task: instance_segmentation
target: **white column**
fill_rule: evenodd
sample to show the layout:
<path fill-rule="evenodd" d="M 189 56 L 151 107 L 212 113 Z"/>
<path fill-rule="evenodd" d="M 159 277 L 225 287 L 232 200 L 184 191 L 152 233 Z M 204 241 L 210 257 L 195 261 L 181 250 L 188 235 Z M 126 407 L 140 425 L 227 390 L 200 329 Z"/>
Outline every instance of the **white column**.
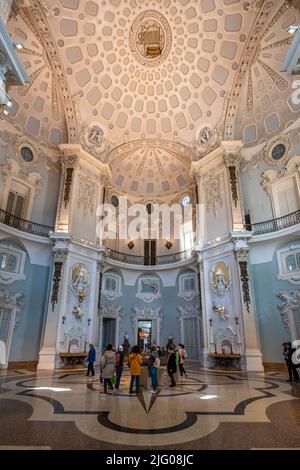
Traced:
<path fill-rule="evenodd" d="M 263 371 L 262 356 L 260 349 L 258 334 L 255 317 L 253 299 L 251 289 L 251 284 L 249 268 L 248 249 L 247 245 L 241 247 L 241 243 L 235 250 L 236 258 L 238 266 L 240 289 L 242 314 L 244 331 L 245 356 L 246 364 L 246 369 L 249 371 Z"/>
<path fill-rule="evenodd" d="M 47 313 L 43 342 L 39 357 L 38 369 L 54 369 L 55 365 L 57 333 L 59 329 L 59 325 L 60 307 L 62 292 L 63 279 L 66 271 L 65 264 L 67 252 L 62 250 L 56 250 L 54 258 L 54 266 L 52 276 L 51 288 Z"/>
<path fill-rule="evenodd" d="M 231 207 L 232 219 L 232 226 L 233 230 L 239 230 L 243 229 L 244 225 L 244 215 L 243 202 L 240 184 L 240 166 L 242 142 L 236 141 L 223 142 L 224 154 L 224 160 L 227 167 L 228 173 L 228 178 L 230 190 Z"/>
<path fill-rule="evenodd" d="M 78 156 L 73 154 L 69 154 L 67 151 L 63 151 L 60 160 L 62 168 L 60 194 L 58 206 L 56 225 L 56 232 L 71 233 L 70 221 L 71 223 L 71 207 L 73 199 L 74 184 L 75 172 L 78 165 Z"/>

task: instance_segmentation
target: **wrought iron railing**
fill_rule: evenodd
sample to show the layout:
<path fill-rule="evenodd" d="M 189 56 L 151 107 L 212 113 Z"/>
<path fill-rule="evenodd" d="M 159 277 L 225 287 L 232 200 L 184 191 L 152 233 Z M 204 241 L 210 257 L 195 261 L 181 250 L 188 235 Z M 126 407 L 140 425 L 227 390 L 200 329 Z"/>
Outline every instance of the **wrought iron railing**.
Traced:
<path fill-rule="evenodd" d="M 264 234 L 278 231 L 295 225 L 300 223 L 300 210 L 297 211 L 282 217 L 258 223 L 250 224 L 246 224 L 245 227 L 247 230 L 252 231 L 254 235 L 260 235 Z"/>
<path fill-rule="evenodd" d="M 116 251 L 107 248 L 107 255 L 110 259 L 121 262 L 129 264 L 148 266 L 164 265 L 169 264 L 176 263 L 182 261 L 188 260 L 192 258 L 192 250 L 188 250 L 181 252 L 166 255 L 151 257 L 147 257 L 129 254 Z"/>
<path fill-rule="evenodd" d="M 9 213 L 1 209 L 0 210 L 0 223 L 4 224 L 22 231 L 43 237 L 49 237 L 49 232 L 54 230 L 53 227 L 40 224 L 20 218 Z"/>

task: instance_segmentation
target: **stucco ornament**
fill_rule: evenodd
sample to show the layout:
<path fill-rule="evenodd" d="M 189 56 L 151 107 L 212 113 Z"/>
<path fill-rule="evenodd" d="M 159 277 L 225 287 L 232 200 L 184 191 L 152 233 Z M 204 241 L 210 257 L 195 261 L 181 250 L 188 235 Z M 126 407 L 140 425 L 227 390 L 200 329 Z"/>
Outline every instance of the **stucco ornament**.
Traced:
<path fill-rule="evenodd" d="M 79 298 L 79 301 L 82 302 L 86 296 L 88 291 L 89 278 L 89 274 L 87 268 L 82 264 L 76 264 L 72 266 L 71 275 L 71 283 L 72 289 L 74 293 L 78 294 Z"/>
<path fill-rule="evenodd" d="M 74 306 L 73 310 L 72 312 L 76 319 L 80 320 L 83 316 L 84 315 L 84 311 L 79 304 L 78 306 Z"/>
<path fill-rule="evenodd" d="M 218 296 L 224 296 L 226 292 L 230 290 L 231 286 L 231 283 L 229 269 L 225 263 L 219 262 L 212 267 L 210 274 L 210 287 L 214 294 Z"/>

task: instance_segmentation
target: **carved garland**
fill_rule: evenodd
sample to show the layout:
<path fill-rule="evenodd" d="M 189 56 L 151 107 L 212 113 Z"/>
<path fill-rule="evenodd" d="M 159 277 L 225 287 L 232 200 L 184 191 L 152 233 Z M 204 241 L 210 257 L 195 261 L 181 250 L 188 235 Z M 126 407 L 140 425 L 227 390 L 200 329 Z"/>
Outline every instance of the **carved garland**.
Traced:
<path fill-rule="evenodd" d="M 251 302 L 249 284 L 249 279 L 247 261 L 241 261 L 239 262 L 241 278 L 243 295 L 243 301 L 246 306 L 248 313 L 250 312 L 250 304 Z"/>
<path fill-rule="evenodd" d="M 72 183 L 73 172 L 73 168 L 67 168 L 66 170 L 64 186 L 64 204 L 65 208 L 68 206 L 70 198 L 71 187 Z"/>
<path fill-rule="evenodd" d="M 239 197 L 238 196 L 237 178 L 236 171 L 236 167 L 234 166 L 229 166 L 228 168 L 229 172 L 230 182 L 231 189 L 232 199 L 236 208 L 237 208 L 238 204 Z"/>
<path fill-rule="evenodd" d="M 56 304 L 57 304 L 58 300 L 59 284 L 60 286 L 61 274 L 62 270 L 63 262 L 55 262 L 54 272 L 53 277 L 53 282 L 51 300 L 52 310 L 53 312 Z"/>

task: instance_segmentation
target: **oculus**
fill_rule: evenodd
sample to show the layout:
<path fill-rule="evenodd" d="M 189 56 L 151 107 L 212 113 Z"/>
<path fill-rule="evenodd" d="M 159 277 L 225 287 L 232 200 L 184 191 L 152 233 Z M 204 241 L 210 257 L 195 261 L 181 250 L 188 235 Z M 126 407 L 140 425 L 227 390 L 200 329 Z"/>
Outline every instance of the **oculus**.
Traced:
<path fill-rule="evenodd" d="M 284 144 L 281 143 L 274 146 L 271 152 L 272 159 L 276 160 L 280 160 L 285 154 L 286 150 L 286 148 Z"/>
<path fill-rule="evenodd" d="M 111 203 L 114 207 L 118 207 L 119 203 L 119 200 L 117 196 L 116 195 L 112 195 L 111 198 Z"/>
<path fill-rule="evenodd" d="M 288 160 L 288 156 L 291 145 L 290 136 L 286 134 L 281 134 L 267 143 L 264 149 L 264 157 L 267 162 L 275 168 L 282 167 L 286 164 Z"/>
<path fill-rule="evenodd" d="M 172 42 L 171 29 L 165 17 L 158 12 L 153 10 L 148 10 L 137 16 L 130 29 L 129 36 L 129 44 L 131 52 L 137 61 L 143 65 L 149 67 L 153 67 L 161 64 L 169 54 Z"/>
<path fill-rule="evenodd" d="M 22 160 L 28 163 L 32 162 L 34 158 L 34 155 L 32 151 L 29 147 L 25 146 L 20 149 L 20 152 Z"/>

